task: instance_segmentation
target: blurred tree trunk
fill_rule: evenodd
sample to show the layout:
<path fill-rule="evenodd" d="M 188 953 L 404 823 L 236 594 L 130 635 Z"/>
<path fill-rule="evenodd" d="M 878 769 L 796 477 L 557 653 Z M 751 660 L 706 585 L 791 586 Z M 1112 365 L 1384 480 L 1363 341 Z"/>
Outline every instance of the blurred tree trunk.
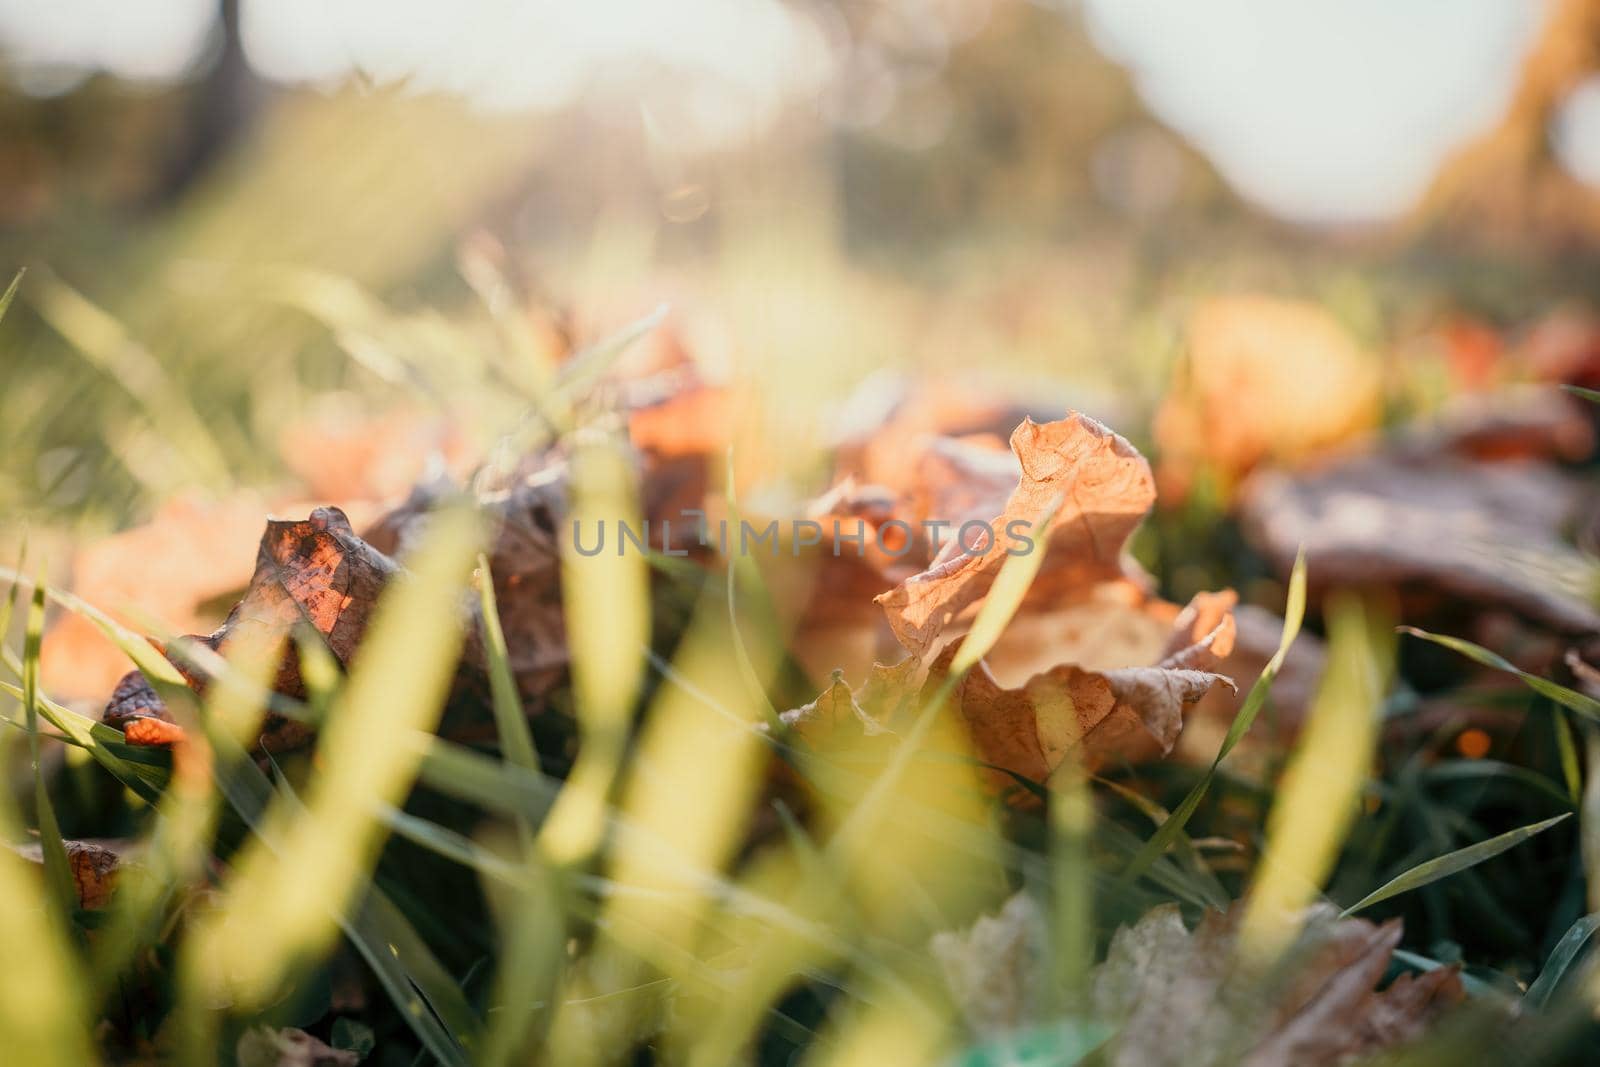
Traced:
<path fill-rule="evenodd" d="M 158 205 L 170 202 L 187 189 L 233 146 L 240 143 L 263 109 L 268 87 L 254 74 L 243 51 L 240 21 L 240 0 L 221 0 L 218 22 L 219 44 L 208 69 L 187 87 L 183 135 L 151 197 Z"/>
<path fill-rule="evenodd" d="M 1579 246 L 1600 245 L 1600 194 L 1568 174 L 1556 157 L 1550 140 L 1551 124 L 1571 92 L 1600 69 L 1600 0 L 1550 0 L 1543 25 L 1522 63 L 1518 83 L 1505 115 L 1490 132 L 1463 148 L 1442 168 L 1420 211 L 1423 228 L 1486 239 L 1496 244 L 1529 241 Z"/>

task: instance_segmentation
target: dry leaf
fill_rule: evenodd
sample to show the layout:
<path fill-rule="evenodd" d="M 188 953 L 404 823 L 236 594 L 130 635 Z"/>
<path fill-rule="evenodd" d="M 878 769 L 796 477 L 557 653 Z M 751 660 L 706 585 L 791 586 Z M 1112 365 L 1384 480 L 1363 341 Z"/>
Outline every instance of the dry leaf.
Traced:
<path fill-rule="evenodd" d="M 356 1067 L 362 1057 L 354 1051 L 333 1048 L 311 1034 L 299 1029 L 258 1026 L 245 1031 L 238 1040 L 235 1052 L 238 1067 Z"/>
<path fill-rule="evenodd" d="M 1057 422 L 1038 424 L 1026 419 L 1012 434 L 1011 445 L 1021 469 L 1021 479 L 1000 512 L 987 522 L 994 535 L 980 554 L 966 554 L 952 541 L 931 567 L 877 598 L 899 642 L 916 657 L 925 658 L 950 624 L 986 594 L 1010 551 L 1023 548 L 1008 535 L 1013 528 L 1038 541 L 1049 541 L 1040 582 L 1047 586 L 1085 586 L 1122 575 L 1122 546 L 1154 502 L 1154 488 L 1148 464 L 1128 442 L 1088 417 L 1076 414 Z M 1042 523 L 1054 512 L 1047 530 Z"/>
<path fill-rule="evenodd" d="M 1067 758 L 1091 771 L 1119 759 L 1134 762 L 1169 753 L 1182 729 L 1185 709 L 1219 685 L 1232 689 L 1232 681 L 1210 669 L 1231 650 L 1233 641 L 1232 594 L 1204 594 L 1175 620 L 1164 657 L 1154 664 L 1090 670 L 1073 661 L 1068 649 L 1059 654 L 1068 661 L 1034 674 L 1016 688 L 1004 687 L 984 660 L 957 683 L 950 700 L 966 724 L 977 754 L 987 763 L 1043 784 Z M 954 642 L 941 653 L 930 672 L 927 694 L 942 680 L 959 644 Z M 997 773 L 992 777 L 1001 786 L 1011 784 L 1009 776 Z"/>
<path fill-rule="evenodd" d="M 1487 393 L 1458 396 L 1445 403 L 1432 417 L 1412 425 L 1389 446 L 1389 450 L 1402 455 L 1423 458 L 1447 451 L 1469 459 L 1496 461 L 1523 459 L 1550 459 L 1573 463 L 1592 455 L 1596 439 L 1587 404 L 1548 386 L 1520 386 Z"/>
<path fill-rule="evenodd" d="M 1110 1067 L 1212 1067 L 1239 1062 L 1254 1067 L 1317 1067 L 1379 1052 L 1419 1038 L 1465 994 L 1454 967 L 1402 978 L 1377 991 L 1402 933 L 1398 919 L 1379 926 L 1361 919 L 1341 919 L 1326 905 L 1313 908 L 1282 972 L 1265 984 L 1236 965 L 1234 947 L 1239 906 L 1226 913 L 1208 912 L 1192 933 L 1186 929 L 1176 905 L 1161 905 L 1115 935 L 1105 960 L 1091 974 L 1091 992 L 1096 1018 L 1121 1025 L 1103 1051 Z M 1045 918 L 1032 899 L 1019 892 L 993 917 L 982 917 L 966 931 L 937 934 L 931 944 L 953 996 L 974 1031 L 988 1036 L 1038 1021 L 1050 979 Z"/>
<path fill-rule="evenodd" d="M 339 663 L 346 664 L 361 640 L 382 588 L 398 570 L 397 564 L 356 536 L 342 510 L 319 507 L 305 521 L 269 521 L 260 542 L 251 586 L 218 630 L 196 640 L 225 657 L 235 642 L 249 642 L 258 647 L 272 647 L 272 642 L 286 642 L 296 626 L 307 625 L 323 637 Z M 141 718 L 170 722 L 172 717 L 141 674 L 132 671 L 119 683 L 102 717 L 107 724 L 153 741 L 159 737 L 170 742 L 182 736 L 151 726 L 133 726 Z M 303 743 L 309 735 L 308 727 L 268 712 L 260 741 L 269 751 L 281 750 Z M 293 646 L 286 644 L 273 689 L 298 699 L 306 696 Z M 204 686 L 204 677 L 175 656 L 174 661 L 193 685 Z"/>
<path fill-rule="evenodd" d="M 129 842 L 118 840 L 84 839 L 63 841 L 77 896 L 78 906 L 85 909 L 102 908 L 108 904 L 115 889 L 118 871 L 123 863 L 129 848 Z M 13 846 L 14 850 L 25 859 L 42 866 L 44 861 L 42 844 L 38 840 Z"/>
<path fill-rule="evenodd" d="M 71 559 L 72 587 L 80 597 L 116 615 L 132 606 L 181 633 L 216 623 L 216 615 L 205 618 L 205 604 L 245 588 L 250 578 L 250 548 L 258 539 L 266 501 L 255 493 L 242 493 L 212 502 L 193 496 L 180 496 L 166 502 L 148 522 L 81 547 Z M 88 619 L 70 612 L 51 625 L 41 648 L 40 672 L 46 689 L 59 699 L 91 698 L 104 693 L 126 671 L 127 657 Z"/>
<path fill-rule="evenodd" d="M 459 429 L 444 420 L 403 409 L 370 416 L 345 393 L 319 398 L 311 412 L 285 425 L 279 436 L 279 451 L 287 468 L 295 475 L 309 498 L 343 502 L 366 500 L 392 503 L 405 497 L 432 464 L 463 474 L 473 463 L 472 447 Z"/>
<path fill-rule="evenodd" d="M 1339 1063 L 1420 1037 L 1445 1010 L 1465 997 L 1458 976 L 1452 967 L 1398 980 L 1382 992 L 1376 991 L 1402 934 L 1398 919 L 1377 926 L 1362 919 L 1341 919 L 1325 904 L 1311 908 L 1300 936 L 1286 958 L 1287 972 L 1265 983 L 1233 964 L 1239 906 L 1226 913 L 1208 912 L 1192 935 L 1184 930 L 1176 905 L 1164 905 L 1147 914 L 1133 927 L 1120 930 L 1092 979 L 1096 1015 L 1123 1022 L 1107 1056 L 1112 1067 L 1241 1063 L 1256 1067 L 1297 1067 Z"/>
<path fill-rule="evenodd" d="M 1382 395 L 1378 361 L 1360 349 L 1333 317 L 1316 305 L 1256 296 L 1211 299 L 1195 312 L 1189 324 L 1187 353 L 1177 382 L 1158 413 L 1154 430 L 1162 452 L 1162 492 L 1176 498 L 1185 495 L 1199 470 L 1211 470 L 1226 489 L 1264 460 L 1293 461 L 1369 432 L 1377 423 Z"/>
<path fill-rule="evenodd" d="M 1017 892 L 992 916 L 980 916 L 968 930 L 940 932 L 931 939 L 930 950 L 938 962 L 958 1008 L 974 1033 L 988 1038 L 1020 1029 L 1039 1016 L 1047 1001 L 1047 933 L 1043 916 L 1036 900 L 1025 892 Z"/>
<path fill-rule="evenodd" d="M 1475 463 L 1448 456 L 1424 457 L 1377 454 L 1354 458 L 1297 476 L 1263 471 L 1244 488 L 1241 512 L 1247 534 L 1286 574 L 1301 544 L 1305 546 L 1309 577 L 1315 587 L 1351 584 L 1404 584 L 1446 594 L 1476 608 L 1505 608 L 1561 633 L 1588 634 L 1600 629 L 1600 616 L 1592 600 L 1600 573 L 1595 559 L 1568 544 L 1563 532 L 1582 511 L 1584 489 L 1577 482 L 1548 467 L 1530 463 Z"/>
<path fill-rule="evenodd" d="M 956 520 L 980 515 L 998 535 L 1011 523 L 1028 523 L 1046 557 L 1029 599 L 987 658 L 954 686 L 948 700 L 977 756 L 993 767 L 988 780 L 1002 790 L 1017 788 L 1012 775 L 1043 783 L 1067 757 L 1093 768 L 1115 759 L 1138 760 L 1169 752 L 1181 729 L 1185 708 L 1228 679 L 1214 672 L 1218 659 L 1232 651 L 1234 594 L 1202 594 L 1183 610 L 1152 597 L 1125 573 L 1122 546 L 1154 499 L 1149 467 L 1131 445 L 1094 421 L 1076 415 L 1044 426 L 1025 420 L 1012 435 L 1013 456 L 961 445 L 927 448 L 945 467 L 925 484 L 933 489 L 923 513 Z M 929 700 L 943 682 L 958 643 L 948 642 L 922 679 L 922 663 L 938 644 L 958 636 L 1006 559 L 1007 541 L 997 539 L 981 554 L 966 556 L 953 542 L 934 565 L 878 597 L 894 635 L 911 654 L 893 669 L 876 666 L 877 692 L 851 694 L 838 677 L 820 700 L 788 714 L 804 737 L 831 732 L 851 717 L 833 713 L 849 696 L 860 719 L 893 730 L 898 717 L 879 705 L 888 698 L 903 706 L 914 695 Z M 821 649 L 834 654 L 879 655 L 870 628 L 848 622 L 801 631 L 802 662 Z M 869 638 L 854 648 L 817 642 L 817 635 Z M 976 469 L 965 492 L 940 485 Z"/>

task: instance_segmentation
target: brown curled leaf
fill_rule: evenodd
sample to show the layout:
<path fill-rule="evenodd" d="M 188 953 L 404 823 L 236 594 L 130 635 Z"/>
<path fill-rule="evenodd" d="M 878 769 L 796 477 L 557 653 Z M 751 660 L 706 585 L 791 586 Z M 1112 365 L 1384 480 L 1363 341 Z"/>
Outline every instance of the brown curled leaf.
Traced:
<path fill-rule="evenodd" d="M 120 840 L 89 839 L 79 840 L 68 839 L 63 842 L 78 901 L 78 906 L 85 909 L 101 908 L 108 904 L 115 889 L 117 874 L 127 855 L 130 843 Z M 44 862 L 42 845 L 36 840 L 12 847 L 23 858 L 40 865 Z"/>
<path fill-rule="evenodd" d="M 341 664 L 347 663 L 363 636 L 382 589 L 399 567 L 355 534 L 343 512 L 336 508 L 318 508 L 304 521 L 269 521 L 259 546 L 255 570 L 247 592 L 216 631 L 195 641 L 224 656 L 238 643 L 259 642 L 255 647 L 284 647 L 273 688 L 278 692 L 298 699 L 306 694 L 289 637 L 297 627 L 307 626 L 321 636 Z M 171 715 L 141 674 L 133 671 L 120 681 L 102 717 L 108 725 L 124 729 L 141 720 L 171 722 Z M 307 740 L 309 728 L 269 712 L 263 732 L 263 743 L 274 749 L 291 748 Z M 204 689 L 206 677 L 174 649 L 173 662 L 196 689 Z M 135 726 L 135 735 L 160 738 L 147 743 L 170 743 L 174 739 L 151 725 Z"/>
<path fill-rule="evenodd" d="M 1122 546 L 1154 502 L 1154 485 L 1149 465 L 1127 441 L 1087 416 L 1073 414 L 1061 421 L 1039 424 L 1027 419 L 1012 433 L 1011 446 L 1020 467 L 1020 481 L 997 516 L 987 522 L 994 534 L 983 551 L 968 555 L 952 540 L 931 567 L 877 598 L 897 639 L 915 656 L 925 658 L 950 624 L 987 593 L 1010 551 L 1027 548 L 1012 531 L 1033 540 L 1048 539 L 1048 552 L 1039 581 L 1042 588 L 1084 586 L 1120 575 Z M 1040 527 L 1053 514 L 1047 530 Z"/>

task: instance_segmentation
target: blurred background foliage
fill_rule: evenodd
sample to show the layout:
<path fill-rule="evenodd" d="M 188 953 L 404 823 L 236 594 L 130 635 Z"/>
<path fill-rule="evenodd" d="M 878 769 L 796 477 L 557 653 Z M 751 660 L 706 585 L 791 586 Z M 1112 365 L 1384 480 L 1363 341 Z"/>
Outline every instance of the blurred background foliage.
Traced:
<path fill-rule="evenodd" d="M 407 9 L 388 21 L 230 3 L 43 16 L 8 8 L 0 25 L 12 76 L 0 96 L 0 260 L 36 269 L 11 320 L 0 378 L 0 491 L 7 514 L 120 525 L 184 484 L 269 483 L 282 474 L 282 430 L 320 394 L 375 396 L 394 384 L 341 354 L 359 294 L 466 365 L 493 325 L 465 261 L 487 261 L 508 299 L 560 343 L 586 342 L 666 301 L 700 360 L 804 361 L 831 369 L 832 390 L 881 365 L 1051 381 L 1065 397 L 1138 430 L 1165 386 L 1189 310 L 1199 295 L 1246 288 L 1314 299 L 1375 352 L 1400 349 L 1454 321 L 1520 327 L 1569 296 L 1580 301 L 1592 269 L 1589 188 L 1553 155 L 1589 129 L 1561 110 L 1594 65 L 1569 25 L 1540 43 L 1538 18 L 1485 2 L 1460 17 L 1467 39 L 1454 83 L 1436 87 L 1438 62 L 1419 52 L 1412 78 L 1373 62 L 1377 86 L 1245 84 L 1235 95 L 1274 97 L 1337 145 L 1373 92 L 1440 98 L 1471 120 L 1436 185 L 1380 202 L 1328 200 L 1270 142 L 1283 119 L 1260 120 L 1258 165 L 1244 184 L 1280 205 L 1267 211 L 1218 173 L 1207 148 L 1237 170 L 1217 104 L 1197 117 L 1172 108 L 1168 83 L 1219 50 L 1248 79 L 1262 50 L 1303 55 L 1315 82 L 1318 18 L 1279 19 L 1228 4 L 1185 44 L 1189 19 L 1165 5 L 934 2 L 759 4 L 737 19 L 713 2 L 666 15 L 606 4 L 592 23 L 531 12 L 505 26 L 470 4 L 429 50 L 429 25 Z M 1442 30 L 1444 13 L 1397 22 L 1366 8 L 1343 14 L 1333 51 Z M 147 410 L 155 395 L 200 415 L 210 442 Z M 478 404 L 465 369 L 432 404 Z M 1550 25 L 1589 17 L 1586 3 L 1554 5 Z M 1417 171 L 1418 160 L 1373 157 L 1364 169 Z"/>

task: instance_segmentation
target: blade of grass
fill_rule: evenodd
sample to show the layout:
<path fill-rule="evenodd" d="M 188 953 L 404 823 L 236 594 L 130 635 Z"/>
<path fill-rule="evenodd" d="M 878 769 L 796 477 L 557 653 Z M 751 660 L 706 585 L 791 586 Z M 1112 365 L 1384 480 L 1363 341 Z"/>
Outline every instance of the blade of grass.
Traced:
<path fill-rule="evenodd" d="M 50 894 L 38 870 L 8 845 L 19 833 L 8 790 L 0 797 L 0 850 L 0 934 L 0 1033 L 5 1034 L 5 1056 L 8 1062 L 65 1067 L 99 1062 L 83 1010 L 80 970 L 58 908 L 51 903 Z"/>
<path fill-rule="evenodd" d="M 1343 911 L 1340 917 L 1347 917 L 1381 901 L 1429 884 L 1472 867 L 1502 853 L 1571 817 L 1573 813 L 1566 812 L 1546 820 L 1524 826 L 1421 863 L 1400 874 Z"/>
<path fill-rule="evenodd" d="M 1207 771 L 1184 798 L 1172 814 L 1148 840 L 1121 873 L 1117 884 L 1124 888 L 1140 877 L 1157 857 L 1163 855 L 1179 837 L 1213 783 L 1222 762 L 1249 730 L 1269 696 L 1271 686 L 1303 624 L 1306 596 L 1306 568 L 1303 548 L 1297 556 L 1290 578 L 1284 624 L 1277 649 L 1252 687 L 1230 726 L 1215 758 Z"/>
<path fill-rule="evenodd" d="M 483 1067 L 497 1067 L 512 1060 L 520 1048 L 542 1041 L 543 1034 L 528 1035 L 538 1004 L 548 1001 L 561 972 L 565 922 L 534 834 L 535 822 L 522 813 L 515 816 L 522 856 L 520 865 L 503 861 L 474 842 L 436 826 L 400 812 L 401 823 L 390 823 L 396 832 L 426 834 L 428 841 L 410 838 L 425 847 L 447 846 L 455 849 L 459 860 L 504 883 L 511 897 L 499 911 L 504 951 L 495 975 L 494 996 L 499 1008 L 485 1034 L 479 1064 Z M 540 761 L 509 662 L 509 653 L 501 626 L 489 562 L 481 553 L 478 558 L 478 578 L 484 642 L 490 675 L 491 695 L 502 752 L 507 765 L 534 775 L 541 774 Z"/>
<path fill-rule="evenodd" d="M 0 322 L 3 320 L 14 300 L 26 272 L 25 268 L 18 270 L 3 294 L 0 294 Z"/>
<path fill-rule="evenodd" d="M 190 466 L 192 474 L 206 484 L 225 485 L 228 481 L 228 462 L 188 396 L 157 358 L 130 336 L 120 322 L 65 283 L 45 272 L 35 287 L 34 305 L 43 319 L 90 364 L 120 385 L 142 409 L 148 426 L 173 446 L 173 454 Z"/>
<path fill-rule="evenodd" d="M 37 705 L 39 714 L 60 732 L 62 741 L 82 748 L 117 780 L 147 801 L 155 802 L 167 780 L 166 754 L 160 750 L 122 745 L 122 733 L 52 701 L 40 691 Z M 25 700 L 23 688 L 0 681 L 0 689 L 21 701 Z M 8 657 L 15 654 L 5 650 Z"/>
<path fill-rule="evenodd" d="M 900 783 L 916 754 L 922 750 L 936 719 L 964 675 L 993 647 L 1019 607 L 1041 566 L 1046 552 L 1046 542 L 1040 540 L 1033 552 L 1006 557 L 971 626 L 952 660 L 946 677 L 932 697 L 925 703 L 912 725 L 899 740 L 886 765 L 842 823 L 829 846 L 830 859 L 836 861 L 855 847 L 855 838 L 876 823 L 879 808 Z M 1058 498 L 1036 524 L 1038 529 L 1047 529 L 1061 503 Z"/>
<path fill-rule="evenodd" d="M 735 663 L 747 688 L 764 712 L 769 728 L 775 736 L 781 736 L 782 726 L 778 711 L 772 704 L 752 659 L 745 641 L 739 619 L 736 576 L 742 559 L 758 582 L 761 574 L 748 554 L 729 551 L 727 555 L 726 582 L 726 599 Z M 731 444 L 725 454 L 725 504 L 729 521 L 734 529 L 742 529 L 742 518 L 738 507 L 734 466 L 734 452 Z"/>
<path fill-rule="evenodd" d="M 1522 670 L 1499 655 L 1478 645 L 1458 638 L 1435 634 L 1411 626 L 1402 626 L 1398 631 L 1452 650 L 1484 666 L 1517 676 L 1532 690 L 1565 707 L 1592 720 L 1600 721 L 1600 701 L 1549 680 Z"/>
<path fill-rule="evenodd" d="M 1533 1010 L 1542 1010 L 1548 1005 L 1560 982 L 1596 930 L 1600 928 L 1600 912 L 1580 917 L 1566 932 L 1551 952 L 1537 978 L 1524 995 L 1523 1002 Z"/>
<path fill-rule="evenodd" d="M 579 351 L 563 363 L 554 384 L 557 391 L 568 397 L 579 395 L 590 389 L 621 356 L 635 343 L 657 327 L 665 318 L 670 307 L 663 304 L 609 336 Z"/>
<path fill-rule="evenodd" d="M 404 1019 L 431 1055 L 447 1065 L 465 1065 L 468 1061 L 463 1048 L 469 1044 L 477 1023 L 455 980 L 439 962 L 396 905 L 377 885 L 370 885 L 359 907 L 336 917 L 347 938 L 371 968 Z M 299 800 L 286 790 L 278 790 L 238 743 L 219 732 L 211 735 L 218 754 L 217 786 L 241 817 L 270 849 L 282 847 L 279 832 L 264 818 L 275 795 L 302 810 Z"/>
<path fill-rule="evenodd" d="M 1565 384 L 1560 387 L 1570 394 L 1595 403 L 1600 403 L 1600 391 L 1569 384 Z"/>
<path fill-rule="evenodd" d="M 1304 908 L 1320 892 L 1356 815 L 1360 796 L 1371 767 L 1382 699 L 1392 667 L 1393 650 L 1388 631 L 1378 625 L 1372 609 L 1353 596 L 1331 597 L 1328 608 L 1328 663 L 1299 740 L 1285 770 L 1267 821 L 1265 846 L 1249 890 L 1239 938 L 1242 953 L 1256 965 L 1273 963 L 1294 939 Z"/>
<path fill-rule="evenodd" d="M 1582 787 L 1582 774 L 1578 751 L 1577 739 L 1573 727 L 1564 710 L 1557 710 L 1552 717 L 1552 725 L 1556 740 L 1559 761 L 1569 798 L 1575 807 L 1581 803 Z"/>
<path fill-rule="evenodd" d="M 572 461 L 572 537 L 561 537 L 562 599 L 571 658 L 573 694 L 581 740 L 578 756 L 560 796 L 540 831 L 539 846 L 546 858 L 560 867 L 584 862 L 599 847 L 606 806 L 617 779 L 635 700 L 644 677 L 645 655 L 650 639 L 649 568 L 641 553 L 624 550 L 622 527 L 641 529 L 638 491 L 632 462 L 619 440 L 599 433 L 580 435 Z M 608 519 L 617 524 L 617 551 L 588 553 L 580 548 L 577 530 L 603 530 Z"/>
<path fill-rule="evenodd" d="M 490 564 L 486 556 L 480 553 L 477 562 L 479 577 L 479 593 L 484 643 L 488 665 L 493 711 L 502 752 L 508 762 L 537 774 L 541 772 L 539 756 L 527 721 L 509 660 L 509 653 L 500 620 Z"/>
<path fill-rule="evenodd" d="M 22 681 L 24 710 L 29 742 L 29 753 L 34 784 L 35 811 L 46 879 L 65 915 L 71 915 L 77 907 L 77 895 L 66 851 L 41 763 L 40 755 L 38 674 L 45 605 L 44 582 L 38 582 L 31 597 L 25 630 Z"/>

